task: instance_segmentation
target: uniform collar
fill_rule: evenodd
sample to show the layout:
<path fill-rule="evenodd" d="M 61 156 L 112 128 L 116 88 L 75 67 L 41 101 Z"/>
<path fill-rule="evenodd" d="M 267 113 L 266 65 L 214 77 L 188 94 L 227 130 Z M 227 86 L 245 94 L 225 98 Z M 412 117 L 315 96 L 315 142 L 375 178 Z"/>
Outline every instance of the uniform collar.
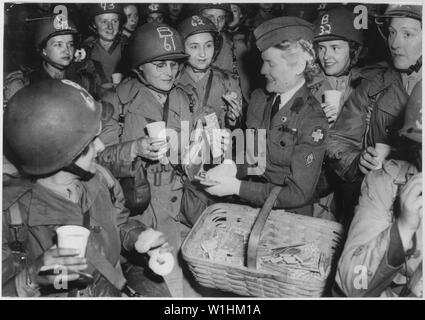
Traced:
<path fill-rule="evenodd" d="M 374 96 L 385 89 L 391 86 L 391 85 L 402 86 L 402 82 L 401 75 L 397 70 L 392 67 L 388 66 L 387 69 L 382 72 L 375 75 L 374 79 L 371 79 L 371 81 L 369 89 L 369 96 Z"/>
<path fill-rule="evenodd" d="M 117 47 L 121 42 L 121 38 L 120 34 L 117 34 L 117 35 L 113 42 L 107 51 L 103 46 L 102 46 L 100 42 L 100 38 L 97 38 L 95 42 L 99 49 L 104 51 L 111 55 Z"/>
<path fill-rule="evenodd" d="M 309 92 L 304 82 L 304 85 L 299 88 L 292 96 L 288 102 L 287 100 L 285 107 L 280 109 L 272 119 L 270 119 L 273 99 L 269 99 L 270 106 L 266 112 L 265 118 L 266 120 L 266 127 L 271 128 L 282 125 L 282 117 L 285 115 L 290 113 L 299 114 L 304 106 L 308 96 Z"/>
<path fill-rule="evenodd" d="M 417 72 L 413 72 L 409 74 L 405 73 L 402 73 L 401 76 L 403 86 L 406 90 L 410 97 L 411 91 L 412 91 L 414 86 L 422 79 L 422 68 Z"/>
<path fill-rule="evenodd" d="M 80 203 L 75 203 L 66 199 L 50 190 L 38 183 L 33 184 L 32 194 L 28 224 L 31 226 L 44 225 L 60 225 L 69 224 L 82 225 L 83 221 L 83 214 L 89 210 L 90 210 L 102 187 L 99 173 L 96 173 L 95 177 L 87 182 L 82 182 L 83 192 Z"/>
<path fill-rule="evenodd" d="M 297 92 L 301 88 L 303 87 L 305 83 L 305 79 L 303 79 L 301 83 L 292 89 L 284 93 L 276 94 L 274 101 L 279 94 L 281 100 L 279 108 L 279 110 L 288 103 Z"/>

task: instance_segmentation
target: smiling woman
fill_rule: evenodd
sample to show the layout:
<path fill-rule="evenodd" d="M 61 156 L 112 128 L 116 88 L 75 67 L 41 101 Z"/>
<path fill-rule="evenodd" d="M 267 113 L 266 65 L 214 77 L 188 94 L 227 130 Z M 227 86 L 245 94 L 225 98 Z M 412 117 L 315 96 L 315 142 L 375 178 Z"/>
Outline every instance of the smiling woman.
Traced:
<path fill-rule="evenodd" d="M 143 76 L 147 83 L 157 89 L 164 91 L 169 91 L 173 85 L 178 71 L 179 65 L 177 61 L 166 60 L 168 61 L 161 61 L 151 62 L 144 64 L 139 67 L 140 71 L 142 71 Z"/>
<path fill-rule="evenodd" d="M 120 26 L 119 18 L 118 14 L 114 13 L 107 13 L 105 14 L 97 15 L 94 21 L 96 29 L 101 39 L 101 40 L 109 42 L 114 40 L 116 36 L 118 33 Z"/>
<path fill-rule="evenodd" d="M 170 148 L 170 155 L 179 155 L 180 145 L 178 140 L 181 132 L 189 135 L 191 130 L 189 105 L 193 104 L 192 93 L 185 87 L 180 86 L 175 83 L 180 64 L 187 59 L 182 40 L 177 31 L 169 25 L 161 23 L 147 23 L 136 29 L 129 47 L 129 61 L 132 74 L 118 85 L 116 89 L 104 96 L 103 100 L 112 104 L 117 112 L 121 112 L 120 119 L 116 118 L 106 124 L 100 138 L 107 146 L 98 158 L 100 162 L 112 169 L 114 175 L 119 178 L 126 191 L 127 204 L 138 219 L 156 227 L 167 235 L 169 243 L 176 249 L 173 253 L 177 254 L 181 241 L 181 226 L 178 218 L 182 193 L 180 172 L 176 170 L 167 162 L 166 154 Z M 165 276 L 165 280 L 173 296 L 183 296 L 183 272 L 176 263 L 171 273 Z M 165 122 L 167 131 L 176 133 L 164 147 L 150 135 L 153 131 L 151 126 L 159 122 Z M 151 195 L 150 200 L 143 208 L 132 206 L 134 194 L 146 194 L 146 188 L 140 191 L 141 180 L 148 184 L 148 191 Z M 132 277 L 136 289 L 144 285 Z M 136 274 L 143 271 L 134 266 L 130 269 Z M 178 161 L 172 163 L 178 165 Z"/>
<path fill-rule="evenodd" d="M 192 87 L 197 94 L 198 102 L 193 114 L 193 121 L 195 122 L 199 119 L 204 121 L 203 117 L 214 112 L 219 122 L 221 128 L 226 127 L 235 127 L 237 124 L 241 115 L 242 103 L 242 98 L 238 81 L 226 71 L 212 66 L 220 51 L 220 41 L 219 34 L 215 25 L 206 17 L 199 15 L 194 15 L 182 21 L 178 29 L 184 40 L 185 51 L 189 57 L 182 71 L 178 83 Z M 229 101 L 225 98 L 233 92 L 233 97 Z M 217 10 L 215 9 L 204 9 L 207 10 Z"/>

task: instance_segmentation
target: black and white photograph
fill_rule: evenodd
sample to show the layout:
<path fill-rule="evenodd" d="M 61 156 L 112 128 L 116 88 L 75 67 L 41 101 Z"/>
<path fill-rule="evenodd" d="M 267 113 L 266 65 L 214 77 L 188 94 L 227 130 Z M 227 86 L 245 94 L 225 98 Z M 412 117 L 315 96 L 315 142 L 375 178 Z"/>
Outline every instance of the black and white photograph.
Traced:
<path fill-rule="evenodd" d="M 181 300 L 179 306 L 170 302 L 160 312 L 163 319 L 198 318 L 207 314 L 259 316 L 264 312 L 255 300 L 423 299 L 422 56 L 422 1 L 388 1 L 382 2 L 198 2 L 3 2 L 3 70 L 2 256 L 1 299 L 58 299 Z M 190 304 L 191 300 L 218 301 L 202 308 Z"/>

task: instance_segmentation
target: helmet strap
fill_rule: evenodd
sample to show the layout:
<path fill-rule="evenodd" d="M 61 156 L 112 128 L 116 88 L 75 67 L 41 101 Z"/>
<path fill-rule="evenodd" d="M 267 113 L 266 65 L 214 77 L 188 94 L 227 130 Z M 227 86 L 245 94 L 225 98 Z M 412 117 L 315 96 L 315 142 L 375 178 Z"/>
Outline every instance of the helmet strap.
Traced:
<path fill-rule="evenodd" d="M 157 88 L 147 82 L 144 78 L 140 71 L 136 69 L 133 69 L 133 71 L 136 75 L 138 80 L 144 85 L 148 88 L 154 91 L 164 95 L 168 95 L 171 92 L 175 85 L 173 83 L 173 85 L 169 91 L 168 89 L 168 91 Z"/>
<path fill-rule="evenodd" d="M 208 66 L 208 67 L 204 69 L 200 69 L 196 68 L 189 64 L 188 65 L 194 73 L 205 73 L 209 70 L 210 66 Z"/>
<path fill-rule="evenodd" d="M 418 73 L 422 66 L 422 56 L 420 56 L 414 65 L 409 66 L 407 69 L 398 69 L 399 72 L 408 74 L 409 75 L 414 72 Z"/>
<path fill-rule="evenodd" d="M 61 71 L 63 71 L 69 67 L 69 64 L 68 66 L 64 66 L 54 62 L 45 54 L 44 55 L 41 51 L 41 56 L 43 60 L 43 61 L 57 69 Z"/>
<path fill-rule="evenodd" d="M 82 181 L 88 181 L 92 179 L 95 175 L 95 174 L 85 170 L 75 164 L 75 162 L 73 162 L 61 170 L 74 174 L 79 177 Z"/>

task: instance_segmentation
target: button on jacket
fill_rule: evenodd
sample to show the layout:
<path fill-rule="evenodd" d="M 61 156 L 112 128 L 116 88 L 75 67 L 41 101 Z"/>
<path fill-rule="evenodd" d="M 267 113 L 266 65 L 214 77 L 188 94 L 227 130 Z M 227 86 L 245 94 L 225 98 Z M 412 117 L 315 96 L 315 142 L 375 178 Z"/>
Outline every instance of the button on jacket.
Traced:
<path fill-rule="evenodd" d="M 326 146 L 328 127 L 327 119 L 319 104 L 311 95 L 304 84 L 295 94 L 275 115 L 270 121 L 270 117 L 274 95 L 268 95 L 262 90 L 254 90 L 247 112 L 247 128 L 256 130 L 265 129 L 267 133 L 266 152 L 266 166 L 260 182 L 256 181 L 242 180 L 239 196 L 256 205 L 261 206 L 274 186 L 283 186 L 278 198 L 276 207 L 287 209 L 292 212 L 311 215 L 314 191 L 319 177 Z M 238 178 L 247 177 L 249 164 L 238 165 Z M 248 157 L 252 159 L 252 155 L 258 151 L 252 146 L 247 146 Z"/>
<path fill-rule="evenodd" d="M 84 214 L 89 214 L 91 232 L 89 241 L 121 274 L 120 261 L 121 248 L 132 251 L 138 235 L 147 228 L 138 221 L 129 218 L 129 212 L 124 206 L 124 197 L 119 183 L 104 168 L 98 169 L 95 177 L 86 182 L 81 182 L 83 187 L 81 200 L 77 203 L 68 200 L 39 184 L 18 178 L 6 180 L 3 187 L 2 266 L 2 295 L 7 296 L 15 296 L 20 292 L 25 292 L 23 288 L 17 288 L 16 284 L 21 282 L 15 280 L 25 274 L 24 264 L 12 252 L 11 244 L 15 239 L 9 226 L 10 216 L 8 212 L 12 205 L 18 204 L 22 220 L 26 226 L 19 234 L 20 240 L 24 242 L 29 265 L 55 244 L 56 228 L 63 225 L 83 225 Z M 88 264 L 88 272 L 92 273 L 95 280 L 93 285 L 89 286 L 88 292 L 94 296 L 121 296 L 120 291 L 111 285 L 98 271 L 94 270 L 90 263 L 90 256 L 87 256 Z M 57 292 L 53 287 L 42 293 L 46 295 L 67 296 L 68 292 Z"/>
<path fill-rule="evenodd" d="M 331 165 L 340 178 L 347 181 L 354 181 L 364 178 L 358 167 L 359 162 L 362 151 L 378 142 L 388 144 L 392 144 L 397 133 L 403 123 L 403 113 L 407 101 L 408 95 L 403 85 L 400 73 L 394 69 L 383 64 L 379 64 L 371 68 L 369 73 L 364 74 L 365 78 L 350 96 L 329 134 L 327 153 Z"/>

